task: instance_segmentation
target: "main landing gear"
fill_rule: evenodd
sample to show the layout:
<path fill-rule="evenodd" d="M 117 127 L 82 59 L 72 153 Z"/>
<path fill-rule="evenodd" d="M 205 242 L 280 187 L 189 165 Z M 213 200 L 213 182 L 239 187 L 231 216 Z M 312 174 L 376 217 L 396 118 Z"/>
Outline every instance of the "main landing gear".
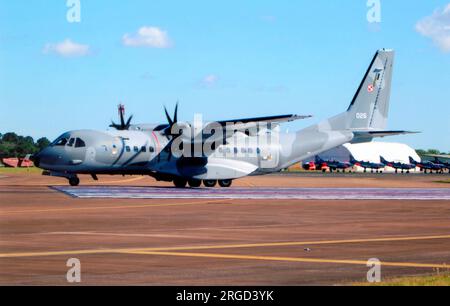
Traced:
<path fill-rule="evenodd" d="M 186 179 L 178 178 L 173 180 L 173 182 L 176 188 L 186 188 L 186 185 L 190 185 L 188 186 L 192 188 L 197 188 L 201 186 L 202 182 L 204 186 L 208 188 L 212 188 L 216 186 L 217 184 L 221 187 L 223 188 L 227 188 L 231 187 L 232 183 L 232 179 L 220 180 L 200 180 L 192 179 L 188 180 Z"/>
<path fill-rule="evenodd" d="M 78 186 L 80 182 L 80 180 L 77 176 L 73 176 L 68 178 L 69 182 L 70 185 L 73 186 Z"/>

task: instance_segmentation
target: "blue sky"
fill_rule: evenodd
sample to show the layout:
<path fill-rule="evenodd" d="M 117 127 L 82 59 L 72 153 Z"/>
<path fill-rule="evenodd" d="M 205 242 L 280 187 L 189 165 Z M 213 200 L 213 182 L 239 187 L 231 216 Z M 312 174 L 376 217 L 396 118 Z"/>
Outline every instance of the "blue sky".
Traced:
<path fill-rule="evenodd" d="M 289 130 L 296 130 L 338 113 L 346 109 L 376 49 L 386 47 L 397 51 L 389 123 L 389 129 L 419 130 L 423 134 L 390 138 L 389 141 L 400 141 L 418 148 L 434 148 L 450 151 L 450 10 L 448 1 L 381 1 L 381 23 L 369 24 L 366 16 L 369 9 L 365 0 L 325 1 L 97 1 L 81 0 L 81 23 L 68 23 L 66 0 L 0 0 L 0 132 L 13 131 L 35 137 L 46 136 L 53 139 L 64 131 L 83 128 L 106 129 L 111 119 L 116 119 L 119 100 L 126 104 L 127 114 L 134 114 L 136 122 L 164 122 L 163 104 L 170 109 L 180 100 L 180 119 L 191 120 L 196 112 L 211 120 L 291 113 L 315 115 L 313 119 L 286 125 Z"/>

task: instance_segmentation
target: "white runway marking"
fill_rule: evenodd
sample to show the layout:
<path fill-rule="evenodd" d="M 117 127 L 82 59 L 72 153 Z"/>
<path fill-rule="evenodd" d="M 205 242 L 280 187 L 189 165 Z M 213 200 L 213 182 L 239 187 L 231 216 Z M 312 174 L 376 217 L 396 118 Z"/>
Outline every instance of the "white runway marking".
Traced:
<path fill-rule="evenodd" d="M 78 187 L 62 186 L 54 186 L 53 189 L 63 192 L 73 197 L 80 198 L 110 198 L 133 199 L 275 199 L 334 200 L 450 200 L 450 188 L 341 188 L 229 188 L 210 188 L 186 189 L 154 187 L 101 186 L 82 186 Z"/>

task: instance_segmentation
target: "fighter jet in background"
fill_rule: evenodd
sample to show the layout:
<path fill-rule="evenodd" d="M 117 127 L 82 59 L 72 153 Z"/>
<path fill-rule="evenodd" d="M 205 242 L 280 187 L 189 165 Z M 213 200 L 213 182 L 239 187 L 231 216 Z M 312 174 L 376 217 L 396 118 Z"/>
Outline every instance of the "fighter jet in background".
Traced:
<path fill-rule="evenodd" d="M 370 169 L 372 173 L 373 173 L 375 169 L 376 173 L 382 173 L 385 167 L 385 164 L 381 163 L 377 163 L 366 161 L 359 161 L 355 159 L 353 155 L 350 155 L 350 163 L 353 165 L 355 165 L 363 168 L 365 173 L 366 171 L 367 173 L 367 169 Z"/>
<path fill-rule="evenodd" d="M 388 161 L 384 158 L 381 155 L 380 157 L 380 161 L 385 165 L 391 167 L 395 169 L 395 173 L 398 173 L 399 170 L 401 170 L 401 173 L 407 172 L 405 173 L 410 173 L 411 170 L 416 168 L 416 166 L 412 164 L 408 164 L 399 162 L 392 162 Z"/>
<path fill-rule="evenodd" d="M 321 159 L 318 155 L 315 158 L 315 163 L 324 173 L 326 170 L 326 168 L 328 168 L 330 172 L 336 171 L 337 172 L 342 171 L 343 173 L 347 169 L 352 167 L 352 164 L 348 162 L 343 162 L 336 160 L 325 160 Z"/>
<path fill-rule="evenodd" d="M 33 157 L 35 165 L 45 170 L 43 174 L 68 178 L 70 184 L 74 186 L 79 184 L 78 174 L 89 174 L 96 180 L 98 174 L 125 175 L 149 175 L 157 180 L 173 182 L 175 186 L 181 188 L 187 186 L 198 187 L 202 184 L 207 187 L 214 187 L 218 182 L 221 187 L 229 187 L 234 179 L 250 175 L 261 175 L 276 172 L 345 143 L 371 142 L 373 138 L 410 133 L 405 131 L 386 130 L 390 96 L 394 51 L 383 49 L 376 52 L 347 110 L 336 116 L 296 132 L 280 133 L 278 126 L 283 123 L 311 117 L 309 116 L 286 115 L 221 121 L 199 125 L 194 122 L 183 122 L 178 120 L 178 105 L 172 118 L 165 109 L 167 124 L 131 124 L 131 117 L 125 122 L 123 110 L 119 110 L 120 124 L 112 123 L 113 130 L 106 131 L 90 130 L 81 130 L 65 132 L 47 147 Z"/>
<path fill-rule="evenodd" d="M 409 159 L 410 163 L 418 167 L 425 173 L 426 173 L 429 171 L 431 174 L 434 170 L 437 173 L 443 173 L 445 166 L 446 165 L 434 163 L 429 161 L 423 161 L 419 162 L 415 161 L 410 155 Z"/>

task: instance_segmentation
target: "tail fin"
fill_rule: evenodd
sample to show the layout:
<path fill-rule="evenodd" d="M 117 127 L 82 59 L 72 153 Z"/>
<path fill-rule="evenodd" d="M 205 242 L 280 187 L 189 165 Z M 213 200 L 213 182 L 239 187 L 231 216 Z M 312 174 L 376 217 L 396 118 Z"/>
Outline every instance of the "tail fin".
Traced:
<path fill-rule="evenodd" d="M 380 156 L 380 162 L 385 165 L 388 165 L 390 163 L 382 156 Z"/>
<path fill-rule="evenodd" d="M 386 128 L 388 115 L 392 76 L 393 65 L 395 53 L 393 50 L 382 49 L 377 51 L 364 77 L 357 90 L 347 111 L 348 128 L 353 129 L 371 129 L 382 130 Z"/>
<path fill-rule="evenodd" d="M 410 164 L 417 165 L 417 161 L 416 161 L 410 156 L 409 155 L 409 160 Z"/>
<path fill-rule="evenodd" d="M 350 156 L 350 163 L 354 164 L 358 163 L 358 162 L 351 153 Z"/>
<path fill-rule="evenodd" d="M 338 130 L 351 130 L 355 132 L 374 131 L 385 130 L 387 123 L 391 86 L 393 65 L 395 52 L 393 50 L 379 49 L 375 54 L 346 112 L 340 114 L 326 120 L 311 128 Z M 380 137 L 376 135 L 368 135 L 366 141 L 370 141 L 374 137 Z"/>

